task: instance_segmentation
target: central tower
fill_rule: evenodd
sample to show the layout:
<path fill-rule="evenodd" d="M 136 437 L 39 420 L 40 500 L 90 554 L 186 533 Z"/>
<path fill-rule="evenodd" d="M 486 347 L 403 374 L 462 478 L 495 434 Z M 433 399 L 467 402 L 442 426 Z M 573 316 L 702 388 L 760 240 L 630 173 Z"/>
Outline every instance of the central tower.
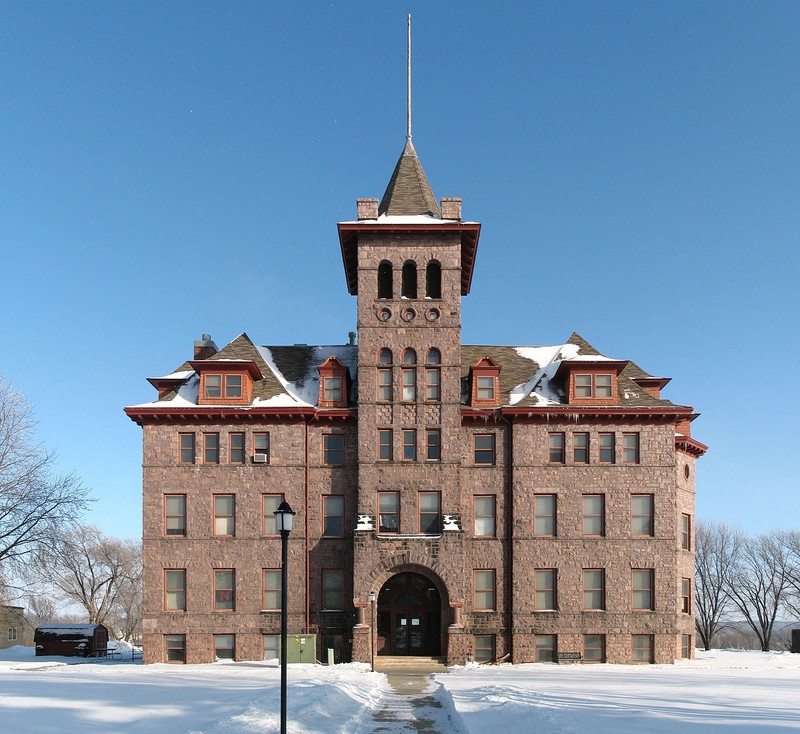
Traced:
<path fill-rule="evenodd" d="M 356 607 L 363 607 L 372 592 L 377 595 L 376 652 L 388 654 L 447 654 L 449 626 L 454 622 L 450 607 L 463 601 L 467 573 L 451 561 L 465 556 L 457 546 L 464 542 L 459 524 L 460 492 L 459 471 L 466 450 L 461 433 L 461 297 L 469 292 L 481 225 L 461 221 L 461 199 L 436 200 L 409 135 L 382 199 L 358 199 L 358 220 L 338 224 L 348 290 L 358 297 L 358 512 L 360 519 L 355 546 L 353 587 Z M 362 619 L 355 631 L 354 647 L 364 646 L 370 626 Z M 449 558 L 445 569 L 439 559 Z M 363 659 L 355 648 L 354 659 Z M 411 600 L 407 609 L 400 601 Z"/>

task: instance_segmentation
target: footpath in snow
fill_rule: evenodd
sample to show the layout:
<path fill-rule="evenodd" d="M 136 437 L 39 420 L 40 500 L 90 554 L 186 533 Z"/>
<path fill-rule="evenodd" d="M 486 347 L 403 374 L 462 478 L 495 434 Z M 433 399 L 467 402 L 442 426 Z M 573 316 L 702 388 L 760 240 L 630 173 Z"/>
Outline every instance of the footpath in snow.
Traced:
<path fill-rule="evenodd" d="M 606 665 L 516 665 L 457 667 L 428 679 L 424 688 L 415 692 L 421 705 L 412 706 L 410 697 L 396 694 L 383 673 L 373 673 L 363 664 L 331 666 L 289 666 L 288 729 L 295 734 L 355 734 L 371 732 L 437 732 L 441 734 L 484 734 L 501 729 L 504 734 L 530 731 L 653 734 L 732 731 L 738 734 L 779 734 L 800 729 L 800 654 L 732 651 L 713 651 L 674 665 L 640 666 Z M 275 665 L 261 662 L 224 663 L 198 666 L 143 665 L 126 660 L 90 662 L 67 658 L 34 658 L 32 648 L 16 647 L 0 651 L 0 732 L 19 734 L 271 734 L 279 729 L 279 670 Z"/>

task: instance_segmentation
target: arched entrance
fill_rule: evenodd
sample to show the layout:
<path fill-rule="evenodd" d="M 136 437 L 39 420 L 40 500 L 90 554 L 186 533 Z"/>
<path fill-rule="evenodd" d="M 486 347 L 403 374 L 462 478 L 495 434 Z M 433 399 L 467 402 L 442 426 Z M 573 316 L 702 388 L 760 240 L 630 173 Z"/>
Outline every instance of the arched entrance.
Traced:
<path fill-rule="evenodd" d="M 420 574 L 405 572 L 391 577 L 380 590 L 377 601 L 377 655 L 437 656 L 441 654 L 441 603 L 440 594 L 431 580 Z"/>

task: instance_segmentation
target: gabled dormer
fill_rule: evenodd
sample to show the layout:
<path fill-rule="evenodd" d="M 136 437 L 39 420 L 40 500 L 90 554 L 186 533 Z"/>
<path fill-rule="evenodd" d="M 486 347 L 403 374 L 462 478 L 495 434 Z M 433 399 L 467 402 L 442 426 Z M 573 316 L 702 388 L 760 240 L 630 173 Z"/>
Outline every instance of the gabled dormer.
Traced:
<path fill-rule="evenodd" d="M 189 363 L 200 378 L 198 405 L 248 405 L 251 401 L 254 382 L 263 378 L 262 374 L 255 362 L 244 360 L 197 360 Z"/>
<path fill-rule="evenodd" d="M 319 408 L 346 408 L 348 403 L 349 369 L 336 357 L 331 355 L 318 368 L 320 378 L 318 404 Z"/>
<path fill-rule="evenodd" d="M 618 377 L 626 365 L 626 361 L 602 359 L 563 360 L 556 373 L 556 377 L 563 379 L 569 404 L 584 405 L 603 405 L 619 403 Z"/>
<path fill-rule="evenodd" d="M 484 356 L 470 367 L 470 404 L 474 407 L 500 407 L 499 375 L 501 366 L 489 356 Z"/>

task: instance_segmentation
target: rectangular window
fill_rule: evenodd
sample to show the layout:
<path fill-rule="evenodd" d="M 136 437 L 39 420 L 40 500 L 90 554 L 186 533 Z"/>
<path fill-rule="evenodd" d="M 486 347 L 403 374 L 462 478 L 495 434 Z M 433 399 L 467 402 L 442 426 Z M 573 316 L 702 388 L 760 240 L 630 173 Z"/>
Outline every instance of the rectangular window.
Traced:
<path fill-rule="evenodd" d="M 203 461 L 207 464 L 215 464 L 219 463 L 219 433 L 205 433 L 203 436 Z"/>
<path fill-rule="evenodd" d="M 235 571 L 232 569 L 216 569 L 214 572 L 214 610 L 235 610 Z"/>
<path fill-rule="evenodd" d="M 582 534 L 585 536 L 604 536 L 604 495 L 596 494 L 583 495 L 582 500 L 582 510 L 583 514 L 582 521 Z"/>
<path fill-rule="evenodd" d="M 235 532 L 235 497 L 230 493 L 225 495 L 215 495 L 213 499 L 214 507 L 214 536 L 234 536 Z"/>
<path fill-rule="evenodd" d="M 595 397 L 602 398 L 608 398 L 612 397 L 612 376 L 609 374 L 598 374 L 594 376 Z"/>
<path fill-rule="evenodd" d="M 225 398 L 238 398 L 242 397 L 242 375 L 231 374 L 225 376 Z"/>
<path fill-rule="evenodd" d="M 639 456 L 640 434 L 638 433 L 623 433 L 623 463 L 627 463 L 638 464 L 640 460 Z"/>
<path fill-rule="evenodd" d="M 323 464 L 331 466 L 344 465 L 344 436 L 339 434 L 325 434 L 323 437 Z"/>
<path fill-rule="evenodd" d="M 435 534 L 441 532 L 440 507 L 441 497 L 439 492 L 419 492 L 419 532 L 423 534 Z"/>
<path fill-rule="evenodd" d="M 378 394 L 377 399 L 381 402 L 391 402 L 392 398 L 392 369 L 378 369 Z"/>
<path fill-rule="evenodd" d="M 262 521 L 261 534 L 264 536 L 270 536 L 279 535 L 277 524 L 277 518 L 275 512 L 285 496 L 281 494 L 262 494 Z"/>
<path fill-rule="evenodd" d="M 328 569 L 322 571 L 322 580 L 323 610 L 342 610 L 344 606 L 343 604 L 344 594 L 344 571 L 340 569 Z"/>
<path fill-rule="evenodd" d="M 687 614 L 691 614 L 691 578 L 682 578 L 681 583 L 681 612 Z"/>
<path fill-rule="evenodd" d="M 555 662 L 557 658 L 557 639 L 556 635 L 535 635 L 535 662 Z"/>
<path fill-rule="evenodd" d="M 323 530 L 322 535 L 325 537 L 342 537 L 344 534 L 343 528 L 344 524 L 344 497 L 340 495 L 329 495 L 322 497 L 323 507 Z"/>
<path fill-rule="evenodd" d="M 556 495 L 549 494 L 534 495 L 534 534 L 537 536 L 548 537 L 552 537 L 556 536 L 557 527 L 556 524 Z"/>
<path fill-rule="evenodd" d="M 403 439 L 403 461 L 415 461 L 417 457 L 416 441 L 417 435 L 416 430 L 412 429 L 408 429 L 402 431 Z"/>
<path fill-rule="evenodd" d="M 168 536 L 186 536 L 186 495 L 181 494 L 179 495 L 164 495 L 164 534 Z"/>
<path fill-rule="evenodd" d="M 685 659 L 690 659 L 692 651 L 692 635 L 681 635 L 681 657 Z"/>
<path fill-rule="evenodd" d="M 573 462 L 577 464 L 589 464 L 589 433 L 573 433 Z"/>
<path fill-rule="evenodd" d="M 181 433 L 179 436 L 179 462 L 182 464 L 193 464 L 195 461 L 195 437 L 194 433 Z"/>
<path fill-rule="evenodd" d="M 378 492 L 379 533 L 399 533 L 399 492 Z"/>
<path fill-rule="evenodd" d="M 583 636 L 583 662 L 588 663 L 605 663 L 605 635 L 599 634 L 600 635 L 588 634 Z"/>
<path fill-rule="evenodd" d="M 281 606 L 281 569 L 262 569 L 262 609 L 271 611 L 280 610 Z"/>
<path fill-rule="evenodd" d="M 494 495 L 487 495 L 485 496 L 473 496 L 473 502 L 474 524 L 474 535 L 477 537 L 494 537 L 496 532 L 496 520 L 495 516 L 496 504 L 496 499 Z"/>
<path fill-rule="evenodd" d="M 609 398 L 613 397 L 612 386 L 613 388 L 612 374 L 575 374 L 575 397 L 580 398 Z"/>
<path fill-rule="evenodd" d="M 402 371 L 402 399 L 406 402 L 412 402 L 416 400 L 416 368 L 404 368 Z"/>
<path fill-rule="evenodd" d="M 229 463 L 234 464 L 241 464 L 245 463 L 245 433 L 236 432 L 236 433 L 229 433 Z"/>
<path fill-rule="evenodd" d="M 441 461 L 441 431 L 438 429 L 428 429 L 426 432 L 426 459 L 429 461 Z"/>
<path fill-rule="evenodd" d="M 475 611 L 493 611 L 495 608 L 495 570 L 474 570 L 474 607 Z"/>
<path fill-rule="evenodd" d="M 592 374 L 575 374 L 575 396 L 583 398 L 592 397 Z"/>
<path fill-rule="evenodd" d="M 634 536 L 648 536 L 652 537 L 654 534 L 654 498 L 652 494 L 639 494 L 631 496 L 631 534 Z"/>
<path fill-rule="evenodd" d="M 611 464 L 615 463 L 615 434 L 610 432 L 605 433 L 599 433 L 598 437 L 599 453 L 599 462 L 604 463 Z"/>
<path fill-rule="evenodd" d="M 267 432 L 254 432 L 253 437 L 254 460 L 258 463 L 270 463 L 270 434 Z"/>
<path fill-rule="evenodd" d="M 440 383 L 440 372 L 439 368 L 426 368 L 426 400 L 431 401 L 439 401 L 441 396 Z"/>
<path fill-rule="evenodd" d="M 222 397 L 222 375 L 218 374 L 206 374 L 204 382 L 205 386 L 204 394 L 206 398 Z"/>
<path fill-rule="evenodd" d="M 605 610 L 605 573 L 604 569 L 583 569 L 583 580 L 584 610 Z"/>
<path fill-rule="evenodd" d="M 551 432 L 549 435 L 549 463 L 565 463 L 565 434 L 562 432 Z"/>
<path fill-rule="evenodd" d="M 186 573 L 185 569 L 165 569 L 164 574 L 164 609 L 168 611 L 186 611 Z"/>
<path fill-rule="evenodd" d="M 185 663 L 186 659 L 186 648 L 185 635 L 164 635 L 165 657 L 167 663 Z"/>
<path fill-rule="evenodd" d="M 474 463 L 477 465 L 491 465 L 495 464 L 495 434 L 474 434 Z"/>
<path fill-rule="evenodd" d="M 477 376 L 477 399 L 483 401 L 491 401 L 495 399 L 495 380 L 494 376 Z"/>
<path fill-rule="evenodd" d="M 280 656 L 280 635 L 272 634 L 263 634 L 263 659 L 266 661 L 278 660 Z"/>
<path fill-rule="evenodd" d="M 341 377 L 324 377 L 324 401 L 340 401 L 342 397 L 341 382 Z"/>
<path fill-rule="evenodd" d="M 393 433 L 391 429 L 380 429 L 378 432 L 378 449 L 379 447 L 378 458 L 379 461 L 391 461 L 393 458 L 393 448 L 392 443 Z"/>
<path fill-rule="evenodd" d="M 496 660 L 495 643 L 495 635 L 474 635 L 474 658 L 477 663 L 484 663 Z"/>
<path fill-rule="evenodd" d="M 222 635 L 214 635 L 215 655 L 217 660 L 235 660 L 235 635 L 231 634 L 224 634 Z"/>
<path fill-rule="evenodd" d="M 681 549 L 687 550 L 691 550 L 691 516 L 687 514 L 682 514 L 681 519 L 682 526 L 681 527 Z"/>
<path fill-rule="evenodd" d="M 556 569 L 536 569 L 534 575 L 534 610 L 553 610 L 557 609 L 557 573 Z"/>
<path fill-rule="evenodd" d="M 654 660 L 654 640 L 653 635 L 632 635 L 632 659 L 634 663 L 652 663 Z"/>
<path fill-rule="evenodd" d="M 642 611 L 654 609 L 654 569 L 632 569 L 632 588 L 633 592 L 632 601 L 632 606 L 634 610 Z"/>
<path fill-rule="evenodd" d="M 11 641 L 16 641 L 18 636 L 18 631 L 16 627 L 9 627 L 8 630 L 8 640 Z"/>

